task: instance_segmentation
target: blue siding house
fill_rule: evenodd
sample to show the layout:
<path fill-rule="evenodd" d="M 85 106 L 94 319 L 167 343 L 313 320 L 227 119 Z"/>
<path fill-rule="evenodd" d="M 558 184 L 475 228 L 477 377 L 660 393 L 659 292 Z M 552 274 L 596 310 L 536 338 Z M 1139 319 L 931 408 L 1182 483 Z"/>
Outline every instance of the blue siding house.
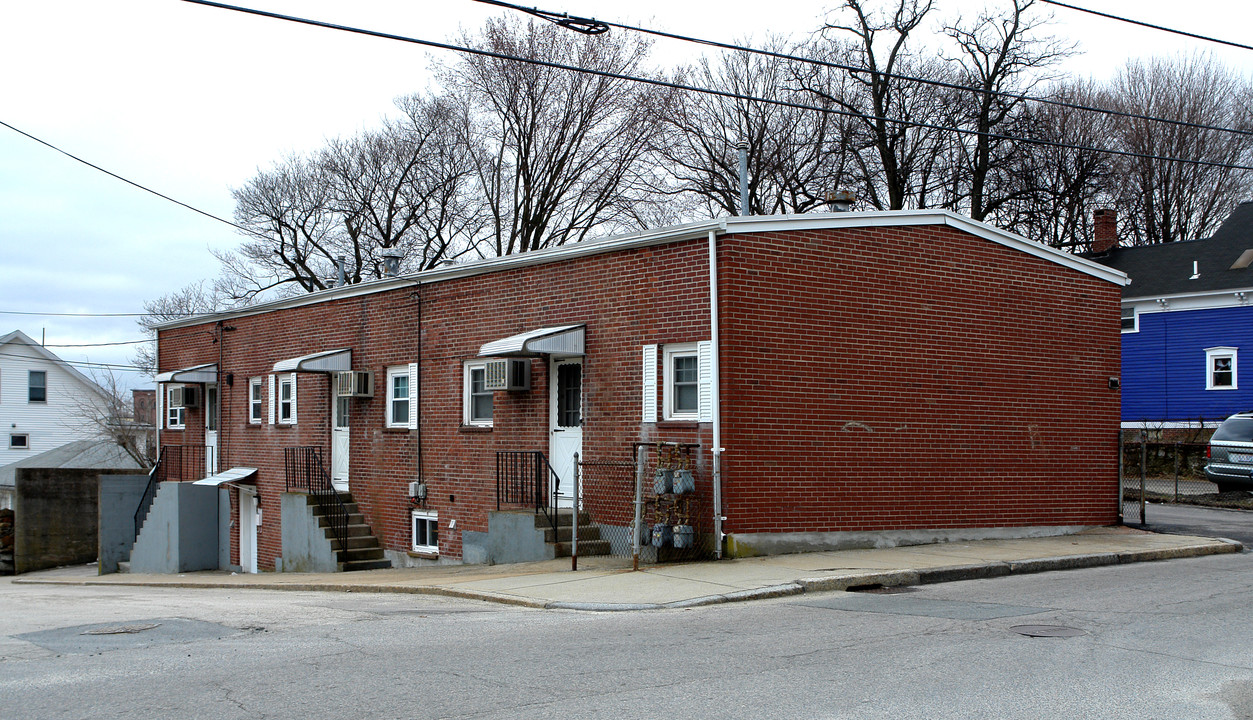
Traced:
<path fill-rule="evenodd" d="M 1123 291 L 1121 395 L 1123 428 L 1212 427 L 1233 412 L 1253 410 L 1253 267 L 1253 201 L 1239 205 L 1211 238 L 1149 246 L 1100 249 L 1101 225 L 1114 222 L 1112 214 L 1097 217 L 1097 245 L 1088 258 L 1125 272 L 1132 281 Z M 1241 354 L 1248 367 L 1241 378 Z"/>

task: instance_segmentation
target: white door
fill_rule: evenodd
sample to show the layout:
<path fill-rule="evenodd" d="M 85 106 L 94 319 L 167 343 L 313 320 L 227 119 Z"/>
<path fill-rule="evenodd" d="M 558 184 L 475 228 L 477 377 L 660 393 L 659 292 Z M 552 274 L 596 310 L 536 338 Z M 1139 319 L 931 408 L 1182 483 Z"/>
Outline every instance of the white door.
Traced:
<path fill-rule="evenodd" d="M 550 437 L 549 460 L 552 468 L 560 479 L 559 492 L 559 507 L 572 507 L 573 497 L 574 455 L 582 452 L 582 358 L 550 359 L 549 385 L 550 389 Z"/>
<path fill-rule="evenodd" d="M 205 450 L 206 476 L 215 474 L 218 470 L 218 445 L 219 407 L 218 384 L 205 384 Z"/>
<path fill-rule="evenodd" d="M 345 492 L 349 490 L 348 478 L 349 474 L 349 418 L 351 397 L 335 397 L 332 406 L 331 471 L 332 484 L 338 491 Z M 333 384 L 337 386 L 338 378 L 336 377 Z"/>
<path fill-rule="evenodd" d="M 257 573 L 257 500 L 255 492 L 250 489 L 240 488 L 239 525 L 239 546 L 240 564 L 243 572 L 252 573 Z"/>

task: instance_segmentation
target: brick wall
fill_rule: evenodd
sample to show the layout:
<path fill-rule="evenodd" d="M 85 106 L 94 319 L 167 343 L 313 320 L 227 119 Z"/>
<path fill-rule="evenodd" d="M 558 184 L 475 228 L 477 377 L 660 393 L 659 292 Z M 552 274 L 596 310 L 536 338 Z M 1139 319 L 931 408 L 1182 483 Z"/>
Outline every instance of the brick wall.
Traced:
<path fill-rule="evenodd" d="M 1115 521 L 1116 454 L 1099 452 L 1101 436 L 1112 449 L 1118 414 L 1117 392 L 1106 389 L 1107 378 L 1118 374 L 1118 287 L 949 228 L 921 227 L 742 236 L 722 240 L 724 475 L 730 532 L 1109 523 Z M 548 360 L 533 359 L 531 392 L 494 394 L 494 427 L 487 430 L 462 426 L 462 366 L 487 342 L 541 327 L 585 323 L 587 343 L 583 372 L 584 459 L 626 460 L 633 442 L 664 440 L 699 443 L 696 472 L 708 483 L 710 425 L 696 422 L 641 423 L 640 347 L 709 339 L 707 246 L 702 239 L 565 260 L 229 319 L 220 348 L 213 323 L 162 331 L 159 367 L 166 370 L 222 360 L 222 417 L 219 434 L 223 466 L 256 466 L 264 518 L 259 539 L 259 564 L 268 570 L 280 554 L 279 495 L 283 488 L 282 448 L 305 444 L 329 449 L 331 401 L 327 375 L 299 374 L 297 425 L 248 424 L 248 377 L 268 375 L 275 361 L 320 351 L 352 347 L 354 368 L 375 372 L 375 398 L 351 400 L 351 489 L 384 546 L 404 552 L 410 543 L 408 482 L 417 477 L 417 432 L 385 428 L 386 367 L 420 361 L 423 470 L 429 488 L 426 508 L 439 511 L 441 555 L 461 557 L 461 530 L 486 531 L 487 511 L 495 509 L 495 451 L 548 449 Z M 203 441 L 203 409 L 192 409 L 183 433 L 163 432 L 163 443 Z M 1091 472 L 1058 475 L 1076 462 Z"/>
<path fill-rule="evenodd" d="M 1117 520 L 1117 457 L 1113 450 L 1118 425 L 1119 395 L 1107 385 L 1119 372 L 1118 286 L 953 229 L 918 227 L 845 230 L 787 236 L 742 236 L 724 249 L 722 329 L 725 497 L 728 530 L 742 533 L 1109 524 Z"/>

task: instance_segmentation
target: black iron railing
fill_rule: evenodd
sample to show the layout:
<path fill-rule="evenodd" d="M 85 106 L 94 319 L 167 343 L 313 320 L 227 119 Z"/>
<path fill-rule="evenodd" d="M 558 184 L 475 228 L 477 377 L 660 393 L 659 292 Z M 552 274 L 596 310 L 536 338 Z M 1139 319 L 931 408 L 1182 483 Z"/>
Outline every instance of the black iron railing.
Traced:
<path fill-rule="evenodd" d="M 544 514 L 551 527 L 557 529 L 557 513 L 560 479 L 552 469 L 543 451 L 497 451 L 497 510 L 506 505 L 527 507 Z"/>
<path fill-rule="evenodd" d="M 137 539 L 154 500 L 159 483 L 167 481 L 192 481 L 202 479 L 207 476 L 205 455 L 206 447 L 202 445 L 165 445 L 160 448 L 157 462 L 149 473 L 149 481 L 134 515 L 134 523 L 135 539 Z"/>
<path fill-rule="evenodd" d="M 334 487 L 324 462 L 322 449 L 318 447 L 291 447 L 284 449 L 286 484 L 287 491 L 305 492 L 314 497 L 321 516 L 326 518 L 333 535 L 339 542 L 339 550 L 346 552 L 349 548 L 348 537 L 349 511 L 340 494 Z"/>

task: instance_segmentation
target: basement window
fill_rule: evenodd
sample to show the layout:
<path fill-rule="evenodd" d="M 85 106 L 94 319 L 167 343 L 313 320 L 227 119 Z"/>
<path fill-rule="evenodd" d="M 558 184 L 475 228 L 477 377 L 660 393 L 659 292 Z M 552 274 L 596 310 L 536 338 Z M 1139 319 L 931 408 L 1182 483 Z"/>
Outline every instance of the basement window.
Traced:
<path fill-rule="evenodd" d="M 1237 390 L 1237 348 L 1231 347 L 1217 347 L 1206 349 L 1206 390 Z"/>
<path fill-rule="evenodd" d="M 412 514 L 412 551 L 418 553 L 425 553 L 438 554 L 438 513 L 434 511 L 422 511 L 414 510 Z"/>
<path fill-rule="evenodd" d="M 29 449 L 29 438 L 28 434 L 11 434 L 9 440 L 9 449 L 22 450 Z"/>

